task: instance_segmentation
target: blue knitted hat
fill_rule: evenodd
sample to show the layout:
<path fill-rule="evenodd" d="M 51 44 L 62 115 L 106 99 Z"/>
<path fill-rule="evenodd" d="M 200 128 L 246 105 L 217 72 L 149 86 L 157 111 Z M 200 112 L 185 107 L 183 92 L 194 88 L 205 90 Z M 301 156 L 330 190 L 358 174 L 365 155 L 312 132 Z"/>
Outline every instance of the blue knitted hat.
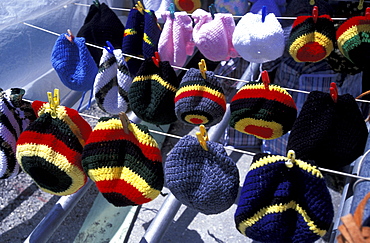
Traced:
<path fill-rule="evenodd" d="M 158 44 L 161 33 L 161 30 L 157 22 L 157 19 L 155 14 L 153 10 L 145 10 L 144 13 L 144 27 L 143 44 L 142 49 L 143 47 L 143 52 L 144 58 L 150 58 L 154 56 L 154 52 L 158 51 Z"/>
<path fill-rule="evenodd" d="M 291 169 L 285 164 L 289 160 L 286 156 L 271 155 L 259 153 L 254 156 L 252 164 L 244 182 L 235 216 L 235 221 L 237 229 L 243 234 L 257 241 L 266 242 L 282 243 L 291 242 L 313 242 L 323 236 L 329 228 L 332 222 L 334 213 L 331 198 L 322 174 L 311 161 L 306 162 L 296 159 L 292 163 Z"/>
<path fill-rule="evenodd" d="M 238 193 L 239 183 L 239 173 L 234 161 L 229 157 L 221 144 L 214 142 L 207 142 L 208 151 L 204 150 L 196 138 L 188 135 L 181 138 L 169 154 L 166 160 L 164 169 L 167 186 L 176 198 L 185 205 L 204 214 L 218 214 L 228 209 L 235 201 Z"/>
<path fill-rule="evenodd" d="M 51 62 L 53 67 L 56 71 L 63 84 L 69 88 L 76 91 L 87 91 L 92 89 L 96 74 L 98 73 L 98 68 L 95 63 L 95 62 L 87 48 L 85 44 L 85 39 L 82 37 L 75 37 L 72 44 L 65 36 L 65 34 L 61 34 L 56 41 L 52 51 L 51 58 Z"/>

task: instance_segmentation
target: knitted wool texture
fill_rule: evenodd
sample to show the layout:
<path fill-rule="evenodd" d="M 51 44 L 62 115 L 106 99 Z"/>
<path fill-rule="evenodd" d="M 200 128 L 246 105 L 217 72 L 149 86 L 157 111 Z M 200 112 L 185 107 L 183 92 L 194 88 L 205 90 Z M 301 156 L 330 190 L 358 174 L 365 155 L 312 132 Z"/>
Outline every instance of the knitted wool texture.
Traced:
<path fill-rule="evenodd" d="M 369 40 L 370 32 L 370 16 L 358 16 L 349 19 L 340 25 L 336 33 L 337 43 L 339 49 L 344 56 L 356 65 L 361 67 L 365 67 L 369 66 L 369 59 L 370 53 L 369 49 L 370 45 L 370 38 Z"/>
<path fill-rule="evenodd" d="M 88 139 L 83 151 L 82 160 L 83 168 L 90 178 L 95 182 L 98 189 L 107 200 L 115 206 L 139 205 L 150 201 L 156 198 L 159 194 L 163 186 L 164 180 L 163 174 L 161 153 L 156 142 L 149 132 L 147 127 L 139 124 L 129 123 L 127 127 L 130 134 L 124 132 L 122 124 L 120 120 L 115 118 L 101 118 Z"/>
<path fill-rule="evenodd" d="M 65 36 L 65 34 L 61 34 L 56 41 L 52 51 L 51 58 L 51 62 L 53 67 L 57 73 L 63 84 L 70 89 L 78 91 L 87 91 L 92 89 L 96 74 L 98 73 L 98 68 L 94 61 L 85 44 L 85 39 L 82 37 L 75 37 L 72 44 Z"/>
<path fill-rule="evenodd" d="M 243 16 L 236 26 L 232 38 L 232 42 L 236 50 L 242 58 L 250 62 L 261 63 L 272 61 L 282 56 L 284 51 L 285 45 L 284 32 L 281 25 L 273 13 L 267 14 L 263 23 L 260 14 L 254 14 L 250 12 Z"/>
<path fill-rule="evenodd" d="M 233 15 L 240 16 L 246 14 L 249 9 L 249 5 L 247 0 L 215 0 L 214 3 L 215 8 L 217 13 L 230 13 Z"/>
<path fill-rule="evenodd" d="M 208 59 L 212 61 L 220 61 L 227 60 L 231 57 L 234 58 L 238 56 L 238 54 L 235 49 L 232 42 L 232 37 L 235 27 L 235 23 L 232 15 L 219 13 L 214 15 L 214 19 L 213 20 L 211 14 L 202 9 L 198 9 L 191 15 L 194 20 L 195 24 L 193 32 L 193 39 L 195 44 L 201 53 Z"/>
<path fill-rule="evenodd" d="M 35 111 L 38 111 L 38 118 L 28 126 L 26 130 L 21 133 L 17 142 L 16 153 L 16 157 L 22 168 L 35 182 L 43 191 L 56 195 L 62 196 L 72 194 L 79 190 L 87 181 L 87 177 L 84 172 L 81 163 L 81 154 L 86 141 L 91 132 L 91 126 L 80 116 L 76 110 L 61 106 L 56 107 L 56 118 L 52 117 L 49 103 L 38 101 L 34 101 L 32 105 Z"/>
<path fill-rule="evenodd" d="M 195 10 L 200 8 L 201 6 L 201 1 L 199 0 L 174 0 L 175 5 L 178 10 L 181 11 L 186 11 L 188 13 L 193 13 Z"/>
<path fill-rule="evenodd" d="M 320 17 L 319 15 L 315 24 L 314 20 L 312 16 L 298 16 L 292 25 L 292 29 L 289 37 L 288 44 L 289 53 L 293 58 L 297 62 L 318 62 L 326 58 L 332 52 L 334 48 L 335 36 L 335 29 L 334 24 L 332 20 L 329 15 L 321 15 Z"/>
<path fill-rule="evenodd" d="M 194 43 L 192 40 L 192 31 L 193 33 L 192 19 L 184 12 L 174 12 L 175 19 L 172 19 L 169 11 L 166 12 L 161 15 L 165 22 L 159 41 L 158 46 L 158 50 L 160 57 L 162 61 L 169 61 L 171 65 L 179 66 L 181 67 L 186 63 L 187 55 L 192 56 L 194 49 Z"/>
<path fill-rule="evenodd" d="M 119 49 L 114 50 L 112 54 L 104 49 L 102 57 L 100 62 L 99 71 L 95 79 L 94 86 L 94 95 L 98 105 L 102 110 L 108 113 L 113 114 L 117 114 L 121 112 L 127 112 L 129 105 L 128 96 L 128 92 L 132 82 L 132 78 L 130 75 L 128 68 L 121 50 Z"/>
<path fill-rule="evenodd" d="M 280 137 L 288 132 L 292 127 L 297 115 L 297 109 L 294 101 L 291 96 L 286 90 L 275 84 L 268 84 L 268 90 L 262 82 L 250 82 L 243 86 L 234 96 L 230 104 L 231 115 L 229 125 L 240 132 L 253 135 L 258 138 L 268 140 Z"/>
<path fill-rule="evenodd" d="M 157 22 L 157 19 L 155 14 L 154 11 L 150 10 L 145 10 L 144 13 L 144 27 L 143 44 L 142 46 L 144 58 L 151 58 L 158 49 L 158 44 L 161 33 L 161 30 Z"/>
<path fill-rule="evenodd" d="M 312 161 L 304 161 L 296 159 L 292 168 L 288 168 L 285 163 L 289 159 L 284 156 L 264 154 L 260 153 L 255 155 L 248 173 L 244 182 L 235 215 L 235 221 L 238 231 L 250 238 L 259 242 L 270 242 L 279 243 L 292 242 L 296 243 L 307 242 L 313 242 L 323 236 L 329 228 L 332 222 L 334 214 L 331 197 L 322 174 L 317 168 Z"/>
<path fill-rule="evenodd" d="M 86 17 L 83 25 L 77 34 L 78 37 L 85 37 L 86 42 L 100 46 L 106 45 L 106 41 L 110 41 L 114 48 L 121 48 L 125 27 L 117 16 L 104 2 L 98 5 L 92 4 Z M 86 46 L 94 59 L 97 66 L 99 65 L 99 62 L 102 55 L 102 50 L 91 46 Z"/>
<path fill-rule="evenodd" d="M 222 119 L 226 110 L 226 101 L 223 89 L 217 78 L 215 77 L 213 72 L 209 71 L 205 72 L 207 77 L 205 80 L 201 75 L 199 69 L 190 68 L 183 77 L 175 97 L 175 111 L 177 118 L 187 124 L 196 125 L 202 125 L 211 126 L 219 123 Z"/>
<path fill-rule="evenodd" d="M 207 144 L 208 151 L 205 151 L 200 145 L 197 139 L 187 134 L 176 144 L 169 154 L 166 160 L 164 169 L 165 173 L 166 184 L 175 197 L 183 204 L 191 208 L 207 215 L 220 213 L 228 209 L 235 201 L 238 193 L 239 183 L 239 173 L 234 161 L 229 157 L 221 144 L 208 141 Z"/>
<path fill-rule="evenodd" d="M 174 109 L 175 109 L 174 98 L 179 85 L 179 82 L 175 72 L 168 61 L 159 62 L 159 67 L 156 66 L 151 58 L 147 58 L 143 63 L 134 79 L 129 91 L 129 99 L 131 108 L 139 118 L 147 122 L 158 125 L 169 124 L 177 120 Z"/>
<path fill-rule="evenodd" d="M 368 133 L 364 119 L 354 98 L 348 94 L 338 96 L 337 103 L 334 103 L 329 93 L 325 93 L 318 91 L 312 91 L 308 96 L 294 124 L 288 139 L 287 150 L 291 149 L 295 151 L 298 158 L 309 160 L 314 160 L 318 166 L 331 169 L 338 169 L 353 162 L 358 157 L 363 154 L 365 147 Z"/>
<path fill-rule="evenodd" d="M 23 89 L 13 88 L 8 92 L 0 90 L 0 160 L 0 179 L 13 178 L 21 171 L 15 155 L 16 147 L 16 141 L 21 133 L 28 125 L 32 121 L 36 119 L 36 117 L 29 102 L 23 101 L 22 98 L 25 92 Z"/>

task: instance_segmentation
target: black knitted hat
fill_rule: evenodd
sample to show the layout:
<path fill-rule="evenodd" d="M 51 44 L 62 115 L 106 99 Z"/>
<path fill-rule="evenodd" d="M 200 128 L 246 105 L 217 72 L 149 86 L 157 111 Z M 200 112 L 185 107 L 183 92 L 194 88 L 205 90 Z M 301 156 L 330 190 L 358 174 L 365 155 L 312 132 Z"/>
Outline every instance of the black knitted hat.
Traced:
<path fill-rule="evenodd" d="M 84 24 L 79 31 L 77 35 L 79 37 L 84 37 L 87 43 L 94 44 L 100 46 L 106 46 L 106 41 L 110 41 L 114 48 L 121 48 L 125 27 L 117 16 L 105 3 L 102 3 L 97 6 L 94 4 L 91 5 L 87 16 L 84 22 Z M 91 46 L 87 46 L 96 64 L 99 65 L 99 62 L 102 55 L 102 50 Z"/>
<path fill-rule="evenodd" d="M 128 96 L 131 108 L 139 118 L 147 122 L 158 125 L 169 124 L 176 121 L 174 98 L 179 85 L 179 82 L 175 72 L 168 61 L 159 62 L 159 67 L 156 66 L 151 58 L 147 58 L 141 66 L 130 88 Z"/>
<path fill-rule="evenodd" d="M 314 160 L 318 166 L 326 168 L 337 169 L 353 162 L 359 156 L 363 154 L 366 143 L 368 133 L 366 125 L 355 99 L 350 94 L 339 95 L 336 104 L 328 93 L 317 91 L 312 91 L 308 96 L 294 124 L 289 137 L 287 146 L 287 150 L 294 150 L 298 158 L 305 160 Z"/>

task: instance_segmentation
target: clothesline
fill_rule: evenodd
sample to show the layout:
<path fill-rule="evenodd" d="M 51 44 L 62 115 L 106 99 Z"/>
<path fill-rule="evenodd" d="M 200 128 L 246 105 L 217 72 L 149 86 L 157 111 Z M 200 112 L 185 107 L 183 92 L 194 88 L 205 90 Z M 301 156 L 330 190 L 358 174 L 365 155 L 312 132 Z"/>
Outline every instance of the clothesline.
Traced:
<path fill-rule="evenodd" d="M 352 178 L 359 179 L 363 180 L 370 181 L 370 178 L 360 176 L 347 173 L 333 170 L 320 167 L 316 167 L 320 170 L 326 172 L 343 176 Z M 177 135 L 166 133 L 150 129 L 148 130 L 152 133 L 153 133 L 161 135 L 178 139 L 181 139 L 182 137 Z M 249 155 L 252 156 L 256 155 L 256 153 L 250 152 L 243 150 L 233 148 L 226 146 L 223 147 L 227 150 L 231 150 L 231 151 Z M 101 118 L 90 115 L 81 113 L 79 115 L 97 120 Z M 364 156 L 362 159 L 366 156 L 364 154 Z M 367 154 L 367 153 L 368 152 L 364 153 Z"/>
<path fill-rule="evenodd" d="M 57 33 L 40 27 L 24 22 L 23 23 L 24 25 L 43 31 L 47 33 L 53 34 L 54 35 L 59 36 L 61 35 Z M 249 83 L 250 81 L 243 80 L 235 78 L 228 77 L 219 75 L 214 75 L 215 77 L 229 80 L 239 82 Z M 307 91 L 289 88 L 281 87 L 289 91 L 297 92 L 302 93 L 308 94 L 311 92 Z M 125 53 L 121 53 L 126 56 L 127 56 L 141 60 L 144 60 L 144 58 L 131 55 Z M 100 49 L 104 49 L 103 47 L 95 45 L 89 43 L 85 43 L 86 45 L 94 47 Z M 186 71 L 190 70 L 187 68 L 176 66 L 174 66 L 172 65 L 173 68 L 180 69 Z M 356 99 L 357 102 L 370 103 L 370 101 L 368 100 L 364 100 Z"/>
<path fill-rule="evenodd" d="M 294 20 L 298 17 L 280 16 L 276 16 L 277 19 L 286 20 Z M 132 9 L 121 8 L 109 7 L 113 10 L 124 11 L 128 11 L 128 12 Z M 332 20 L 341 21 L 347 20 L 347 18 L 331 18 Z M 92 5 L 77 3 L 72 3 L 79 6 L 84 6 L 89 7 Z M 233 18 L 241 18 L 244 16 L 239 16 L 233 15 Z M 192 14 L 187 14 L 190 16 L 192 16 Z"/>

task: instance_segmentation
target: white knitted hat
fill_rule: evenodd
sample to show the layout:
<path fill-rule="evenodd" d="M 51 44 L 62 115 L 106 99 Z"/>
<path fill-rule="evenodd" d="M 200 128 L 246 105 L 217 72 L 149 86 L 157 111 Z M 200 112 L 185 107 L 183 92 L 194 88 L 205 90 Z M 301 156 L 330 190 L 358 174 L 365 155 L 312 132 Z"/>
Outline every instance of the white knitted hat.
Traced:
<path fill-rule="evenodd" d="M 126 112 L 128 109 L 128 92 L 132 82 L 132 78 L 130 75 L 126 62 L 124 61 L 124 57 L 120 49 L 113 50 L 113 54 L 109 53 L 105 48 L 104 50 L 100 62 L 98 75 L 97 73 L 94 84 L 94 95 L 97 103 L 100 108 L 104 111 L 111 114 L 118 114 L 121 112 Z"/>
<path fill-rule="evenodd" d="M 266 15 L 264 23 L 262 20 L 262 15 L 258 14 L 254 14 L 249 12 L 241 18 L 236 27 L 232 39 L 234 47 L 241 57 L 249 62 L 260 63 L 268 62 L 276 59 L 282 56 L 285 46 L 284 32 L 281 25 L 273 13 Z"/>

